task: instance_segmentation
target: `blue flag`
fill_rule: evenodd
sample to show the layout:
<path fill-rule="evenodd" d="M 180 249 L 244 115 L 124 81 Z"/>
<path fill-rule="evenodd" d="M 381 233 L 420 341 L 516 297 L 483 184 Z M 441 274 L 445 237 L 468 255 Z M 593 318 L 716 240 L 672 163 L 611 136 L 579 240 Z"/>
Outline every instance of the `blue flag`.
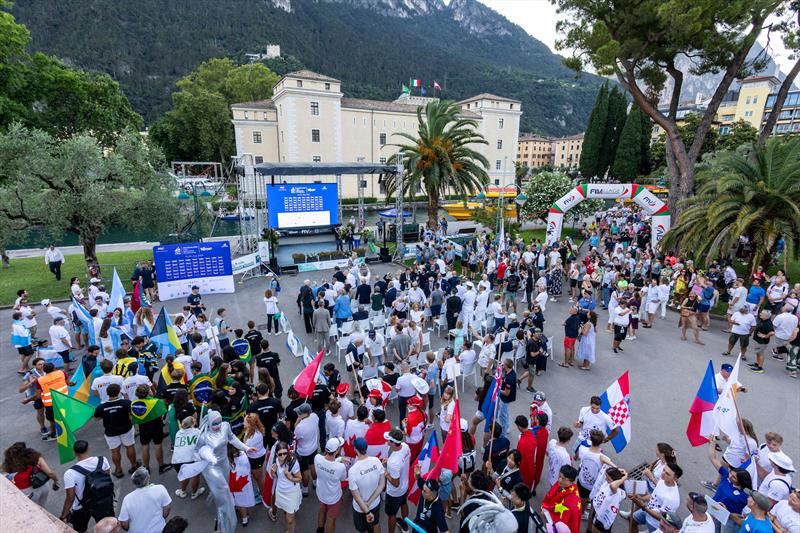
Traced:
<path fill-rule="evenodd" d="M 124 311 L 125 310 L 124 299 L 126 293 L 123 285 L 117 273 L 116 268 L 113 269 L 112 288 L 108 308 L 110 313 L 111 312 L 118 308 Z"/>
<path fill-rule="evenodd" d="M 75 315 L 80 322 L 82 327 L 88 334 L 88 345 L 97 345 L 97 340 L 95 334 L 94 322 L 89 310 L 73 297 L 72 298 L 72 303 Z"/>
<path fill-rule="evenodd" d="M 172 324 L 167 314 L 165 307 L 162 307 L 150 334 L 150 340 L 159 347 L 162 356 L 169 354 L 174 354 L 181 346 L 179 340 Z"/>

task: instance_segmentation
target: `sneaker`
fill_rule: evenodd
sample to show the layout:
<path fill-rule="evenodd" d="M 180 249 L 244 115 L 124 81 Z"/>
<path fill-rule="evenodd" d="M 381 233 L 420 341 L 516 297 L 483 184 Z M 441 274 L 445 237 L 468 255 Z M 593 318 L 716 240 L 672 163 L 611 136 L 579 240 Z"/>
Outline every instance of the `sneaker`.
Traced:
<path fill-rule="evenodd" d="M 397 525 L 401 531 L 405 532 L 409 532 L 409 527 L 405 521 L 406 520 L 401 519 L 397 521 Z"/>
<path fill-rule="evenodd" d="M 186 498 L 188 495 L 188 493 L 179 488 L 174 491 L 174 493 L 175 495 L 180 498 Z"/>
<path fill-rule="evenodd" d="M 779 361 L 783 361 L 784 359 L 785 358 L 781 355 L 774 354 L 773 353 L 772 358 Z"/>
<path fill-rule="evenodd" d="M 637 338 L 636 336 L 632 336 L 627 338 L 630 340 L 636 340 Z"/>
<path fill-rule="evenodd" d="M 41 427 L 40 430 L 40 434 L 43 436 L 48 434 L 49 432 L 49 430 L 45 427 Z"/>
<path fill-rule="evenodd" d="M 309 496 L 309 491 L 308 487 L 303 487 L 302 490 L 302 495 L 304 498 Z"/>
<path fill-rule="evenodd" d="M 52 441 L 57 439 L 56 435 L 54 434 L 49 433 L 45 435 L 43 435 L 41 440 L 47 442 Z"/>
<path fill-rule="evenodd" d="M 764 367 L 756 366 L 754 367 L 750 367 L 750 371 L 751 370 L 756 373 L 762 374 L 765 373 Z"/>
<path fill-rule="evenodd" d="M 722 352 L 721 356 L 730 356 L 731 354 L 732 353 L 725 351 L 727 352 Z"/>
<path fill-rule="evenodd" d="M 198 490 L 191 495 L 191 499 L 194 500 L 196 499 L 206 492 L 206 488 L 204 487 L 199 487 Z"/>
<path fill-rule="evenodd" d="M 628 511 L 620 510 L 618 513 L 620 517 L 624 518 L 622 519 L 627 519 L 630 517 L 631 513 L 632 512 Z"/>
<path fill-rule="evenodd" d="M 172 468 L 172 465 L 170 464 L 165 464 L 160 466 L 159 466 L 158 470 L 160 475 Z"/>
<path fill-rule="evenodd" d="M 246 528 L 249 522 L 249 517 L 247 516 L 243 516 L 240 521 L 242 526 Z"/>
<path fill-rule="evenodd" d="M 711 481 L 702 481 L 701 484 L 703 487 L 710 491 L 714 491 L 714 493 L 717 489 L 717 485 Z"/>

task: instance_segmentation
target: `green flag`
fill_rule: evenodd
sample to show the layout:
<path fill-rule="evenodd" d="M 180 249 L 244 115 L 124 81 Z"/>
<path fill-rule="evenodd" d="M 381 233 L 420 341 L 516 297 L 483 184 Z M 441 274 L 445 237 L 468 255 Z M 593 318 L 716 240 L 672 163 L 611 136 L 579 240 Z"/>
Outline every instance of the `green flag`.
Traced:
<path fill-rule="evenodd" d="M 54 417 L 60 463 L 64 464 L 75 459 L 73 448 L 75 441 L 73 433 L 84 426 L 94 416 L 95 408 L 88 404 L 54 390 L 51 390 Z"/>
<path fill-rule="evenodd" d="M 148 422 L 160 417 L 166 413 L 167 411 L 164 401 L 160 399 L 152 398 L 148 398 L 144 399 L 138 399 L 131 402 L 131 410 L 132 420 L 134 424 L 140 424 Z"/>
<path fill-rule="evenodd" d="M 410 94 L 410 92 L 411 92 L 409 88 L 406 84 L 402 84 L 402 88 L 401 93 L 404 94 Z"/>

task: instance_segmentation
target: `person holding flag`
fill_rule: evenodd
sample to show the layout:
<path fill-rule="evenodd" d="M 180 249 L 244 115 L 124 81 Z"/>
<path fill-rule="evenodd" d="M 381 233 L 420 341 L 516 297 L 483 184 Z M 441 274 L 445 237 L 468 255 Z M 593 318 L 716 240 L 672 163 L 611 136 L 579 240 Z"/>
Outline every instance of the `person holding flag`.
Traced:
<path fill-rule="evenodd" d="M 415 395 L 409 398 L 407 402 L 408 410 L 407 416 L 402 423 L 405 430 L 405 441 L 410 450 L 410 457 L 411 461 L 415 461 L 422 448 L 427 419 L 422 400 L 419 396 Z"/>
<path fill-rule="evenodd" d="M 74 386 L 74 382 L 68 381 L 65 373 L 61 370 L 57 370 L 52 363 L 45 363 L 43 367 L 44 375 L 36 379 L 35 384 L 35 393 L 31 401 L 41 400 L 44 410 L 45 419 L 49 422 L 50 428 L 50 432 L 42 436 L 42 441 L 51 441 L 57 439 L 56 422 L 53 405 L 53 393 L 60 393 L 66 397 L 70 386 Z"/>
<path fill-rule="evenodd" d="M 416 482 L 416 475 L 418 473 L 424 476 L 430 471 L 432 465 L 438 461 L 439 455 L 439 447 L 436 433 L 434 430 L 431 434 L 428 440 L 418 456 L 413 463 L 410 469 L 410 474 L 407 497 L 408 500 L 418 506 L 420 499 L 420 487 Z"/>
<path fill-rule="evenodd" d="M 570 533 L 580 533 L 581 527 L 582 506 L 576 483 L 578 471 L 570 465 L 563 465 L 560 470 L 556 483 L 552 485 L 542 501 L 541 509 L 546 519 L 548 524 L 563 523 L 569 527 Z"/>
<path fill-rule="evenodd" d="M 149 470 L 149 446 L 151 441 L 155 449 L 155 454 L 159 467 L 159 474 L 171 469 L 171 465 L 164 463 L 162 442 L 164 437 L 163 426 L 163 416 L 168 411 L 163 400 L 154 398 L 150 395 L 151 389 L 146 385 L 139 385 L 135 391 L 136 399 L 130 402 L 130 412 L 133 423 L 139 426 L 139 436 L 142 449 L 142 463 Z"/>
<path fill-rule="evenodd" d="M 150 341 L 158 347 L 158 351 L 164 356 L 168 354 L 175 354 L 178 349 L 182 348 L 178 336 L 172 323 L 166 311 L 166 307 L 162 307 L 149 335 Z"/>
<path fill-rule="evenodd" d="M 139 465 L 134 445 L 135 437 L 131 416 L 131 402 L 121 398 L 121 388 L 117 383 L 113 383 L 106 388 L 109 400 L 95 408 L 94 417 L 102 419 L 105 439 L 112 455 L 112 461 L 115 467 L 113 475 L 118 478 L 123 477 L 120 447 L 125 446 L 126 454 L 131 465 L 127 473 L 132 474 Z"/>
<path fill-rule="evenodd" d="M 709 442 L 708 436 L 712 434 L 714 427 L 714 407 L 718 400 L 717 386 L 715 382 L 715 377 L 713 363 L 710 359 L 705 374 L 694 400 L 689 410 L 690 414 L 690 418 L 686 433 L 690 443 L 693 446 L 699 446 Z"/>

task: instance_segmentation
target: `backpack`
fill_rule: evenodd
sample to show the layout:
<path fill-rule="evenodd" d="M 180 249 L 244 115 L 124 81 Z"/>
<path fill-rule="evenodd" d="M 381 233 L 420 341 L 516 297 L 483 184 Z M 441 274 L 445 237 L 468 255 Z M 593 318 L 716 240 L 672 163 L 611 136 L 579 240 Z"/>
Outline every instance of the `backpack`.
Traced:
<path fill-rule="evenodd" d="M 103 471 L 103 458 L 98 456 L 98 462 L 96 468 L 90 471 L 81 466 L 77 465 L 70 468 L 85 476 L 83 498 L 77 498 L 82 507 L 88 510 L 92 513 L 110 512 L 111 517 L 114 513 L 114 485 L 110 474 Z"/>

